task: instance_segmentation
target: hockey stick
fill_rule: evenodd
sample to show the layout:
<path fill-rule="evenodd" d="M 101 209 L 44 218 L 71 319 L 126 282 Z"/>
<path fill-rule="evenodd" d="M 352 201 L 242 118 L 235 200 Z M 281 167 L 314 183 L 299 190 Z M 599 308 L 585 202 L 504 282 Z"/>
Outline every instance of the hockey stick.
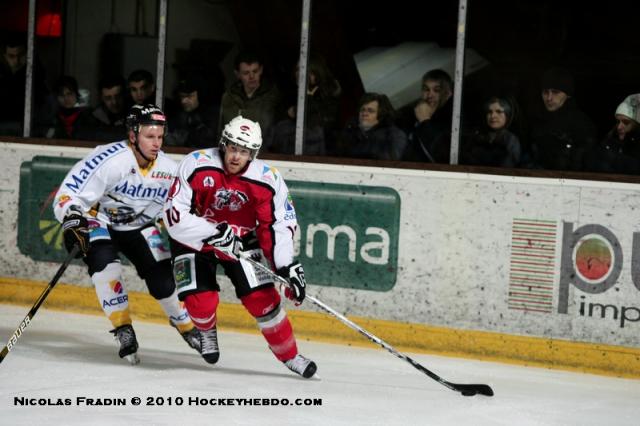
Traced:
<path fill-rule="evenodd" d="M 376 343 L 397 357 L 409 363 L 415 368 L 446 387 L 452 390 L 459 392 L 465 396 L 473 396 L 477 394 L 493 397 L 494 393 L 491 387 L 485 384 L 458 384 L 449 382 L 437 375 L 406 355 L 399 352 L 386 342 L 365 330 L 313 296 L 307 294 L 306 298 L 323 310 L 358 332 L 370 340 Z M 257 268 L 266 273 L 281 283 L 288 284 L 286 280 L 273 272 L 268 268 L 260 263 L 252 259 L 248 254 L 241 252 L 240 254 L 241 258 L 247 261 Z"/>
<path fill-rule="evenodd" d="M 11 337 L 6 345 L 0 353 L 0 364 L 13 348 L 17 342 L 18 338 L 20 338 L 26 328 L 31 322 L 37 311 L 63 274 L 80 249 L 78 245 L 75 245 L 48 285 L 37 300 Z"/>

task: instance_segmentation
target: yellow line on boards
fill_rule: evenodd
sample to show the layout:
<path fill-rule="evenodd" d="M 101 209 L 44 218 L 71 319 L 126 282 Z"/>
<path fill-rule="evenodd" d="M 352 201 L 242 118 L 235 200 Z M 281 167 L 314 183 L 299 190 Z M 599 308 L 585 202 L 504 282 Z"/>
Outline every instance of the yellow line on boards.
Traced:
<path fill-rule="evenodd" d="M 425 353 L 515 364 L 629 378 L 640 378 L 640 349 L 632 348 L 486 332 L 454 329 L 357 317 L 349 317 L 357 324 L 403 352 Z M 300 310 L 288 305 L 287 309 L 297 337 L 332 343 L 369 347 L 378 347 L 329 315 Z M 43 308 L 79 313 L 102 315 L 101 307 L 92 287 L 81 287 L 74 285 L 58 284 L 45 301 Z M 45 282 L 0 277 L 0 303 L 32 306 L 46 286 Z M 219 328 L 259 334 L 255 321 L 239 303 L 221 303 L 218 312 Z M 133 318 L 163 324 L 169 322 L 160 306 L 149 294 L 132 291 L 129 295 L 129 307 Z"/>

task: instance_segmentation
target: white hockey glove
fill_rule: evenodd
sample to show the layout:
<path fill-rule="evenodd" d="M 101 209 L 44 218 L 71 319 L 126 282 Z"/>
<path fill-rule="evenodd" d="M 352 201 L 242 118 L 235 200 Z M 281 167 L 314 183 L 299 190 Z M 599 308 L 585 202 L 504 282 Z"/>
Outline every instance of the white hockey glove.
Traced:
<path fill-rule="evenodd" d="M 213 247 L 216 257 L 222 260 L 230 260 L 239 261 L 239 254 L 243 247 L 242 242 L 234 233 L 231 227 L 226 223 L 221 223 L 217 225 L 218 233 L 202 241 Z"/>
<path fill-rule="evenodd" d="M 295 262 L 288 266 L 277 269 L 277 274 L 283 277 L 289 282 L 289 288 L 285 290 L 285 296 L 291 300 L 295 300 L 298 304 L 302 303 L 306 295 L 306 282 L 302 265 L 298 262 Z"/>

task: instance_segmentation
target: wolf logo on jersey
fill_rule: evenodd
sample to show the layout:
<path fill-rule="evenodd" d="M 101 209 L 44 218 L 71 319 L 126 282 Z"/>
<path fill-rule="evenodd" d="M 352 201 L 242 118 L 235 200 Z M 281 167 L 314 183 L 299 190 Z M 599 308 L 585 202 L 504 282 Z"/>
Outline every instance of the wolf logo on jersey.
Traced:
<path fill-rule="evenodd" d="M 241 209 L 244 204 L 249 200 L 248 196 L 242 192 L 237 190 L 229 190 L 223 187 L 217 190 L 215 196 L 215 202 L 213 206 L 216 210 L 221 210 L 227 207 L 232 211 L 237 211 Z"/>

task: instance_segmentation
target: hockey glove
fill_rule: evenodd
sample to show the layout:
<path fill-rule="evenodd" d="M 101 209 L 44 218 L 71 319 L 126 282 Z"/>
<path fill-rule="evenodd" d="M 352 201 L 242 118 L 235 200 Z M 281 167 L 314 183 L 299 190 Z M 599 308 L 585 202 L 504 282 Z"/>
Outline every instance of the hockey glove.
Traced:
<path fill-rule="evenodd" d="M 296 301 L 299 305 L 304 300 L 306 293 L 306 284 L 303 267 L 299 262 L 295 262 L 288 266 L 277 269 L 277 274 L 283 277 L 289 282 L 289 288 L 285 290 L 285 296 L 292 300 Z"/>
<path fill-rule="evenodd" d="M 242 242 L 234 233 L 231 227 L 226 223 L 221 223 L 217 225 L 218 233 L 202 241 L 215 249 L 214 252 L 217 257 L 222 260 L 233 260 L 237 261 L 239 258 L 239 254 L 243 247 Z"/>
<path fill-rule="evenodd" d="M 87 219 L 79 213 L 71 210 L 69 214 L 65 216 L 62 226 L 65 248 L 69 253 L 76 244 L 80 248 L 77 257 L 81 257 L 87 254 L 89 247 L 89 228 Z"/>

